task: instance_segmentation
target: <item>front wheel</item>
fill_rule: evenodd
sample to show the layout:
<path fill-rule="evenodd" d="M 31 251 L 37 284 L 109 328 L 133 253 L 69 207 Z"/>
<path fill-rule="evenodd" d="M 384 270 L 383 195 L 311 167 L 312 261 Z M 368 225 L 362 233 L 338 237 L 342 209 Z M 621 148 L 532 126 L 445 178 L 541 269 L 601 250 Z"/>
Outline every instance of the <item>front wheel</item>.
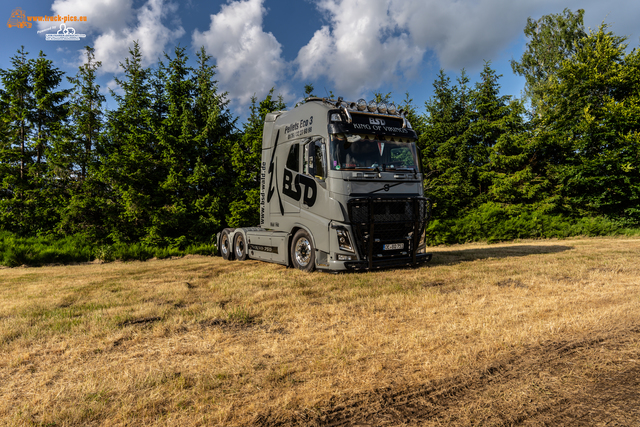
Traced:
<path fill-rule="evenodd" d="M 294 236 L 291 247 L 291 258 L 293 266 L 298 269 L 307 272 L 312 272 L 315 268 L 315 249 L 309 233 L 304 230 L 299 230 Z"/>

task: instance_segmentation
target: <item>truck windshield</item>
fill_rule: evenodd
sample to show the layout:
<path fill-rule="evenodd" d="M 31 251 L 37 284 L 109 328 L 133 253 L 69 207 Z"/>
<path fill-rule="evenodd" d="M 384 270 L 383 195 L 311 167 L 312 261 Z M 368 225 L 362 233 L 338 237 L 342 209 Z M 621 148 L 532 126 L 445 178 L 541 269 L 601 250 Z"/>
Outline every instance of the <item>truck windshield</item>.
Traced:
<path fill-rule="evenodd" d="M 378 137 L 369 135 L 332 134 L 331 138 L 330 159 L 329 163 L 332 170 L 355 170 L 359 169 L 387 171 L 392 170 L 410 170 L 416 172 L 420 171 L 416 150 L 415 141 L 406 138 L 388 137 Z"/>

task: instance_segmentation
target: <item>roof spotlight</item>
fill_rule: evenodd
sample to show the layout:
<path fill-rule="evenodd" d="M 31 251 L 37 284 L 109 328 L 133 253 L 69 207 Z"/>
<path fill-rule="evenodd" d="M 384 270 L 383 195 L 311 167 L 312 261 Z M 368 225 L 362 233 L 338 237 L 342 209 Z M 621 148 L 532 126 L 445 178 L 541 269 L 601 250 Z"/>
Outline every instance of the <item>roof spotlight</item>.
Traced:
<path fill-rule="evenodd" d="M 394 103 L 390 103 L 392 104 L 388 105 L 387 110 L 389 114 L 394 115 L 397 113 L 397 109 Z"/>
<path fill-rule="evenodd" d="M 370 101 L 367 107 L 370 113 L 371 112 L 376 112 L 377 108 L 377 103 L 373 100 L 371 101 Z"/>
<path fill-rule="evenodd" d="M 363 111 L 366 110 L 367 106 L 367 103 L 365 99 L 359 99 L 356 104 L 357 108 L 359 111 Z"/>
<path fill-rule="evenodd" d="M 378 112 L 382 114 L 386 114 L 387 110 L 387 106 L 386 103 L 382 102 L 378 104 Z"/>

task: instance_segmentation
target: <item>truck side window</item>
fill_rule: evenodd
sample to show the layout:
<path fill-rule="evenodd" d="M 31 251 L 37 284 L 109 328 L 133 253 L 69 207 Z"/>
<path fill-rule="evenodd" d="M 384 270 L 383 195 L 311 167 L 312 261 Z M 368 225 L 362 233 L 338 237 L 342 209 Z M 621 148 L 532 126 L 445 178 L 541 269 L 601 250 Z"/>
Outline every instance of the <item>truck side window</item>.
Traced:
<path fill-rule="evenodd" d="M 303 159 L 304 163 L 303 170 L 305 174 L 313 176 L 323 181 L 326 177 L 326 150 L 322 139 L 317 139 L 304 145 L 304 154 Z"/>
<path fill-rule="evenodd" d="M 286 164 L 286 167 L 292 171 L 299 172 L 299 143 L 294 143 L 290 148 Z"/>
<path fill-rule="evenodd" d="M 314 158 L 315 168 L 315 177 L 316 177 L 322 180 L 326 179 L 325 170 L 325 161 L 326 157 L 325 152 L 325 146 L 322 140 L 315 140 L 315 154 Z"/>

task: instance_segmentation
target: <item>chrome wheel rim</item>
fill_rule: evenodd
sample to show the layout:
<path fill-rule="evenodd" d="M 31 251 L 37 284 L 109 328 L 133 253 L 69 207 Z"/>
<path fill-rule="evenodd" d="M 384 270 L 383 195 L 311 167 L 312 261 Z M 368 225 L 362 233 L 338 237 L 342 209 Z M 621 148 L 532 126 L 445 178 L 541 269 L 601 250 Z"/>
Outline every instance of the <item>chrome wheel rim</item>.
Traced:
<path fill-rule="evenodd" d="M 240 239 L 236 240 L 236 247 L 235 249 L 237 258 L 241 258 L 243 256 L 244 250 L 244 243 L 243 239 Z"/>
<path fill-rule="evenodd" d="M 221 251 L 225 256 L 228 255 L 229 251 L 229 241 L 227 236 L 224 236 L 222 240 L 221 249 Z"/>
<path fill-rule="evenodd" d="M 307 238 L 304 237 L 297 240 L 294 252 L 294 254 L 297 264 L 302 267 L 306 267 L 309 263 L 311 258 L 311 244 Z"/>

